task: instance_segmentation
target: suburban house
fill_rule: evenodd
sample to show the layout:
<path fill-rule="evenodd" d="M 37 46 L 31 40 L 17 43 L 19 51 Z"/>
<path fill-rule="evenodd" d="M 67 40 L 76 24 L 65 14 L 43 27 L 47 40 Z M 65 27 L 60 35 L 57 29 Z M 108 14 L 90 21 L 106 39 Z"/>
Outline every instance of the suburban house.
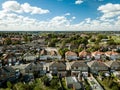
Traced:
<path fill-rule="evenodd" d="M 13 63 L 14 65 L 17 60 L 17 58 L 15 54 L 13 53 L 6 53 L 8 54 L 3 54 L 3 56 L 4 64 L 8 64 L 10 67 Z"/>
<path fill-rule="evenodd" d="M 43 49 L 40 51 L 39 60 L 46 61 L 50 56 L 48 54 L 47 50 Z"/>
<path fill-rule="evenodd" d="M 104 53 L 106 54 L 105 55 L 111 60 L 115 60 L 119 58 L 119 54 L 116 52 L 112 51 L 108 51 Z"/>
<path fill-rule="evenodd" d="M 38 72 L 40 74 L 38 75 L 43 75 L 47 72 L 46 71 L 45 63 L 41 63 L 43 62 L 39 63 L 37 63 L 39 62 L 35 63 L 22 64 L 15 66 L 13 66 L 14 69 L 19 70 L 20 70 L 21 73 L 24 74 Z"/>
<path fill-rule="evenodd" d="M 46 55 L 47 55 L 47 51 L 44 49 L 43 48 L 40 52 L 40 54 L 41 56 Z"/>
<path fill-rule="evenodd" d="M 104 63 L 112 70 L 115 70 L 119 71 L 120 69 L 120 61 L 108 61 Z"/>
<path fill-rule="evenodd" d="M 53 56 L 57 56 L 57 52 L 52 50 L 51 52 L 50 50 L 50 55 Z"/>
<path fill-rule="evenodd" d="M 31 61 L 35 61 L 37 57 L 37 56 L 29 52 L 28 52 L 23 55 L 23 59 L 29 62 Z"/>
<path fill-rule="evenodd" d="M 91 60 L 91 54 L 84 50 L 80 52 L 79 51 L 79 55 L 80 59 L 87 60 Z"/>
<path fill-rule="evenodd" d="M 106 57 L 103 52 L 97 51 L 91 53 L 92 57 L 96 60 L 100 60 L 102 58 L 106 58 Z"/>
<path fill-rule="evenodd" d="M 66 68 L 66 64 L 64 62 L 60 62 L 54 61 L 55 62 L 51 62 L 49 65 L 49 67 L 48 67 L 51 74 L 56 75 L 66 76 L 67 73 Z"/>
<path fill-rule="evenodd" d="M 46 72 L 46 67 L 44 65 L 46 64 L 42 62 L 41 63 L 37 62 L 38 63 L 31 63 L 27 66 L 25 70 L 26 70 L 27 73 L 31 73 L 38 72 L 40 76 L 41 75 L 44 75 Z"/>
<path fill-rule="evenodd" d="M 15 76 L 16 78 L 15 74 L 15 70 L 10 66 L 3 66 L 5 67 L 0 67 L 0 82 L 9 81 L 15 80 Z"/>
<path fill-rule="evenodd" d="M 20 71 L 23 75 L 27 73 L 28 71 L 26 69 L 29 65 L 30 63 L 26 64 L 22 64 L 13 66 L 11 67 L 17 71 Z"/>
<path fill-rule="evenodd" d="M 82 73 L 83 74 L 87 74 L 84 76 L 88 76 L 88 65 L 84 63 L 86 62 L 81 61 L 74 61 L 70 63 L 71 67 L 70 71 L 71 69 L 71 75 L 73 76 L 77 76 Z"/>
<path fill-rule="evenodd" d="M 65 58 L 68 60 L 77 60 L 78 58 L 76 53 L 71 51 L 67 51 L 65 54 Z"/>
<path fill-rule="evenodd" d="M 91 72 L 94 73 L 98 73 L 100 71 L 108 71 L 108 67 L 104 62 L 100 61 L 97 61 L 95 60 L 87 63 L 89 67 Z"/>
<path fill-rule="evenodd" d="M 61 60 L 61 56 L 56 52 L 58 51 L 51 50 L 50 53 L 50 58 L 53 60 Z"/>

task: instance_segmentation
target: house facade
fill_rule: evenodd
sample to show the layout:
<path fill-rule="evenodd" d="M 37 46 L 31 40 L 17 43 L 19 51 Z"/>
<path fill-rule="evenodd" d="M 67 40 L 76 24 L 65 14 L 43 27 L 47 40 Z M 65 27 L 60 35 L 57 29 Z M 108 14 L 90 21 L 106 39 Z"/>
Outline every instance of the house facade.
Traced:
<path fill-rule="evenodd" d="M 71 75 L 73 76 L 77 76 L 82 73 L 83 74 L 87 73 L 86 74 L 85 76 L 88 76 L 88 65 L 84 63 L 86 62 L 81 61 L 74 61 L 70 63 L 71 67 L 70 71 L 71 69 Z"/>
<path fill-rule="evenodd" d="M 31 53 L 28 52 L 23 55 L 23 59 L 29 62 L 34 61 L 36 60 L 37 56 Z"/>
<path fill-rule="evenodd" d="M 119 58 L 119 54 L 116 52 L 112 51 L 108 51 L 104 53 L 106 54 L 105 55 L 111 60 L 117 60 Z"/>
<path fill-rule="evenodd" d="M 67 51 L 65 54 L 65 58 L 68 60 L 77 60 L 78 58 L 76 53 L 71 51 Z"/>
<path fill-rule="evenodd" d="M 0 82 L 9 81 L 15 80 L 16 75 L 15 74 L 15 70 L 10 66 L 3 66 L 5 67 L 1 67 L 0 70 Z"/>
<path fill-rule="evenodd" d="M 20 72 L 24 75 L 25 74 L 37 72 L 39 75 L 43 75 L 47 72 L 46 71 L 45 63 L 27 63 L 29 64 L 24 64 L 13 66 L 14 69 L 19 70 L 20 70 Z"/>
<path fill-rule="evenodd" d="M 79 55 L 80 59 L 87 60 L 91 60 L 91 54 L 84 50 L 80 52 L 79 51 Z"/>
<path fill-rule="evenodd" d="M 95 60 L 87 63 L 89 67 L 91 72 L 94 73 L 98 73 L 100 71 L 108 71 L 108 67 L 104 62 L 100 61 L 97 61 Z"/>
<path fill-rule="evenodd" d="M 49 66 L 49 70 L 51 74 L 56 75 L 66 76 L 67 73 L 66 68 L 66 64 L 63 62 L 51 62 Z"/>

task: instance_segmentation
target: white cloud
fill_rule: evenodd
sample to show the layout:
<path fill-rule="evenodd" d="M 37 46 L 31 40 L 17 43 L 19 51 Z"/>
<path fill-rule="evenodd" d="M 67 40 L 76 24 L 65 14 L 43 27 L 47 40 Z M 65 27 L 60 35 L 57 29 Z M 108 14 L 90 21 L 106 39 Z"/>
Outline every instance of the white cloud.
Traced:
<path fill-rule="evenodd" d="M 66 13 L 65 16 L 70 16 L 70 13 Z"/>
<path fill-rule="evenodd" d="M 90 23 L 91 22 L 91 18 L 87 18 L 85 19 L 86 23 Z"/>
<path fill-rule="evenodd" d="M 101 19 L 112 18 L 117 16 L 120 15 L 120 4 L 115 4 L 109 3 L 105 5 L 102 5 L 97 9 L 103 13 L 103 14 L 101 18 Z"/>
<path fill-rule="evenodd" d="M 49 13 L 49 10 L 44 9 L 37 7 L 31 6 L 31 5 L 27 3 L 21 4 L 16 1 L 7 1 L 3 3 L 2 6 L 3 10 L 7 12 L 12 12 L 21 13 L 25 12 L 24 13 L 39 14 L 44 14 Z"/>
<path fill-rule="evenodd" d="M 97 30 L 120 30 L 120 15 L 118 14 L 119 12 L 119 4 L 108 4 L 100 6 L 98 9 L 103 15 L 96 19 L 87 18 L 82 21 L 78 23 L 74 23 L 73 25 L 73 20 L 78 18 L 74 16 L 70 18 L 70 13 L 63 14 L 62 16 L 56 16 L 48 20 L 44 21 L 44 20 L 42 21 L 35 19 L 29 17 L 23 16 L 17 13 L 24 13 L 22 12 L 33 14 L 39 11 L 35 10 L 36 11 L 32 10 L 33 8 L 34 7 L 30 8 L 32 7 L 27 3 L 21 4 L 17 4 L 16 2 L 16 6 L 12 6 L 12 4 L 9 4 L 8 7 L 5 5 L 3 5 L 3 10 L 0 11 L 0 30 L 30 30 L 44 30 L 42 31 L 49 30 L 53 31 L 56 30 L 74 30 L 78 31 L 83 30 L 85 31 L 94 30 L 92 31 Z M 20 7 L 20 10 L 19 8 L 15 9 L 17 8 L 15 7 Z M 109 7 L 112 5 L 113 8 Z M 111 16 L 110 14 L 111 12 Z M 11 8 L 8 8 L 9 7 Z M 24 8 L 26 9 L 23 9 Z"/>
<path fill-rule="evenodd" d="M 72 18 L 73 20 L 77 18 L 75 17 L 74 15 Z"/>
<path fill-rule="evenodd" d="M 83 3 L 83 0 L 76 0 L 75 3 L 75 4 L 79 4 Z"/>

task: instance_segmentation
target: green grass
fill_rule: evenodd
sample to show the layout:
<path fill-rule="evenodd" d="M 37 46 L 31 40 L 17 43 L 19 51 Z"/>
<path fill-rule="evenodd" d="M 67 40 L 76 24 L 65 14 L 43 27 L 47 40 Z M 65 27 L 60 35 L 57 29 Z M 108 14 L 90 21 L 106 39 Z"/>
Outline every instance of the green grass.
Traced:
<path fill-rule="evenodd" d="M 91 89 L 90 85 L 87 80 L 84 80 L 84 84 L 85 90 L 90 90 Z"/>
<path fill-rule="evenodd" d="M 64 90 L 71 90 L 73 89 L 68 89 L 66 85 L 65 78 L 62 78 L 62 83 Z"/>
<path fill-rule="evenodd" d="M 116 43 L 120 43 L 120 36 L 113 36 L 111 37 Z"/>
<path fill-rule="evenodd" d="M 98 78 L 96 78 L 99 83 L 103 86 L 105 90 L 112 90 L 112 89 L 108 87 L 105 83 Z"/>

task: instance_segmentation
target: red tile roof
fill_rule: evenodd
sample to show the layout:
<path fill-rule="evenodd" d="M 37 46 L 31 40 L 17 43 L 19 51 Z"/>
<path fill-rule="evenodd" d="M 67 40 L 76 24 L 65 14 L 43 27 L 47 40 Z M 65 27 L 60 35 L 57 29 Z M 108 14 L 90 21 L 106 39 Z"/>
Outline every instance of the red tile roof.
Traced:
<path fill-rule="evenodd" d="M 77 54 L 76 53 L 71 51 L 68 51 L 64 54 L 67 56 L 77 56 Z"/>

